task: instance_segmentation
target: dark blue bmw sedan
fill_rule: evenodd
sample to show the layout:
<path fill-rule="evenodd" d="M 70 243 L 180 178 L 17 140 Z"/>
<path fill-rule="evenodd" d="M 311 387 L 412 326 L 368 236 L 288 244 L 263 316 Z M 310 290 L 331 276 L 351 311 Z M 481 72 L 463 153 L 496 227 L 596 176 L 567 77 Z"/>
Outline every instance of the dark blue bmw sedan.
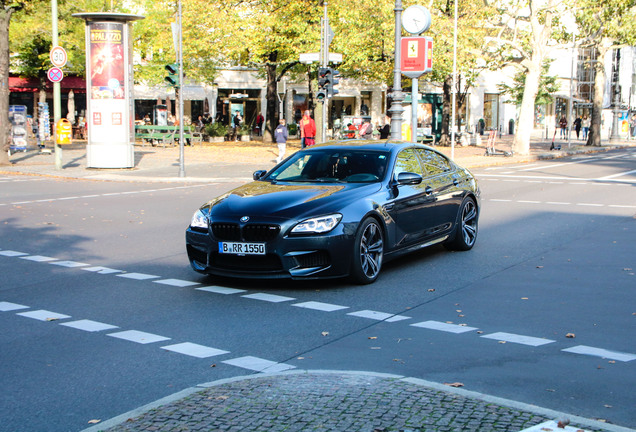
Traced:
<path fill-rule="evenodd" d="M 478 186 L 473 175 L 430 147 L 412 143 L 385 141 L 355 141 L 349 140 L 318 145 L 297 152 L 269 171 L 256 171 L 253 182 L 237 188 L 204 204 L 196 211 L 186 232 L 187 255 L 193 269 L 204 274 L 248 278 L 313 278 L 350 277 L 357 283 L 366 284 L 376 281 L 384 261 L 421 248 L 440 243 L 452 250 L 471 250 L 477 238 L 480 203 Z"/>

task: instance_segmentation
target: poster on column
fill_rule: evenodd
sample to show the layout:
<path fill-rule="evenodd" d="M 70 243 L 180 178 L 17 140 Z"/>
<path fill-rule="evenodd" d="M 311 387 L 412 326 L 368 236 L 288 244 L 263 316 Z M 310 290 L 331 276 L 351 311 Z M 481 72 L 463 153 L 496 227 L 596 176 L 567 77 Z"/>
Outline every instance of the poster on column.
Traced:
<path fill-rule="evenodd" d="M 123 116 L 127 109 L 125 97 L 125 77 L 126 65 L 124 57 L 124 47 L 123 42 L 124 24 L 119 22 L 92 22 L 90 26 L 90 91 L 93 133 L 93 140 L 98 141 L 100 136 L 113 141 L 127 141 L 127 131 L 122 122 Z"/>

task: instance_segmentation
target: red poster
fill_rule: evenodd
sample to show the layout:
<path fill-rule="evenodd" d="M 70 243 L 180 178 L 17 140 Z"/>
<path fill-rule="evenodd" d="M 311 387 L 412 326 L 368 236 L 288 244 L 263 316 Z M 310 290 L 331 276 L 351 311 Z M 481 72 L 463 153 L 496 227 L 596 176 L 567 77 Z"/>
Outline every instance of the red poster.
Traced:
<path fill-rule="evenodd" d="M 124 99 L 124 84 L 125 70 L 123 46 L 123 24 L 114 22 L 102 22 L 100 23 L 92 23 L 90 27 L 90 56 L 91 74 L 90 78 L 91 94 L 91 99 Z"/>

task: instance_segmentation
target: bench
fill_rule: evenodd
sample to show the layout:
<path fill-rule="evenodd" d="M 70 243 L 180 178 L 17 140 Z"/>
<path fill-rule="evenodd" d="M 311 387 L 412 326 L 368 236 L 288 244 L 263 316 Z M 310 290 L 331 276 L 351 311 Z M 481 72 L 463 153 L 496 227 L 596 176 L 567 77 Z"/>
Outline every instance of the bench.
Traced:
<path fill-rule="evenodd" d="M 145 142 L 150 142 L 153 146 L 159 141 L 165 149 L 166 144 L 172 145 L 179 141 L 179 126 L 147 125 L 137 125 L 135 128 L 135 139 L 141 139 L 145 147 Z M 198 132 L 194 132 L 192 126 L 184 126 L 184 139 L 194 142 L 202 143 L 202 134 Z"/>

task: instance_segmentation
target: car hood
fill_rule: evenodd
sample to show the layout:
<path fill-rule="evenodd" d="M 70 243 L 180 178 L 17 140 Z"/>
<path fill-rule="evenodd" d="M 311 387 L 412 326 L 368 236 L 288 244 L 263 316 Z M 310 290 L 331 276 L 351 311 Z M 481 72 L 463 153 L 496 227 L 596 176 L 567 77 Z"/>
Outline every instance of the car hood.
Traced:
<path fill-rule="evenodd" d="M 339 184 L 308 184 L 286 183 L 273 183 L 265 181 L 256 181 L 235 189 L 203 206 L 209 208 L 211 217 L 256 216 L 286 219 L 317 215 L 323 213 L 338 211 L 354 200 L 360 199 L 380 190 L 382 183 L 363 184 L 359 183 Z"/>

